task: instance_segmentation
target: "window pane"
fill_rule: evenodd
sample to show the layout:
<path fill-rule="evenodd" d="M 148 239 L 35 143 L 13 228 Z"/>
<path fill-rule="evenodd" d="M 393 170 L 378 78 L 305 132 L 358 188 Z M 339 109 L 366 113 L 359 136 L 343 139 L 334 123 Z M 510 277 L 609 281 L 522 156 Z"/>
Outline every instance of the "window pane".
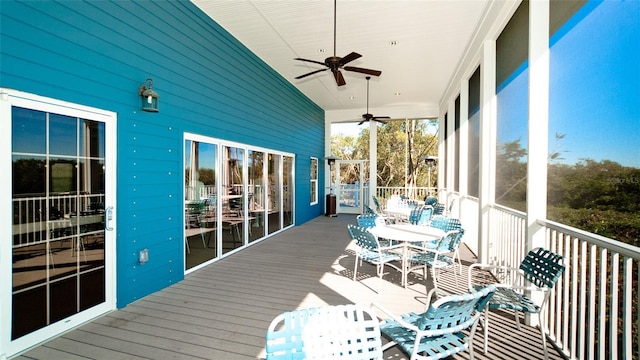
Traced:
<path fill-rule="evenodd" d="M 12 109 L 12 151 L 15 153 L 21 153 L 44 154 L 46 150 L 46 113 L 38 111 L 14 107 Z"/>
<path fill-rule="evenodd" d="M 497 70 L 496 88 L 497 98 L 497 135 L 496 180 L 495 199 L 496 203 L 521 211 L 526 211 L 527 148 L 528 126 L 528 30 L 528 2 L 524 1 L 519 7 L 497 40 L 497 52 L 496 56 Z"/>
<path fill-rule="evenodd" d="M 469 81 L 469 94 L 468 113 L 469 117 L 468 148 L 468 195 L 478 197 L 479 177 L 479 162 L 480 143 L 479 139 L 480 125 L 480 67 L 478 67 L 472 76 Z"/>
<path fill-rule="evenodd" d="M 640 73 L 638 62 L 640 54 L 640 2 L 611 0 L 602 2 L 588 2 L 550 38 L 549 168 L 548 177 L 548 218 L 604 236 L 639 245 L 640 229 L 637 222 L 640 199 L 640 129 L 639 125 Z"/>

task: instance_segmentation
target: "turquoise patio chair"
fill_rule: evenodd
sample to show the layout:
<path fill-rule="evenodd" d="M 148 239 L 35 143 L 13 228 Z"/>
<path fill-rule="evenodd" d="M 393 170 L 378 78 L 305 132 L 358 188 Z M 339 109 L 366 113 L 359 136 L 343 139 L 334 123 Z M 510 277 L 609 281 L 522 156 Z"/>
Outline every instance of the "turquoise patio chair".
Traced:
<path fill-rule="evenodd" d="M 266 333 L 266 360 L 331 359 L 370 360 L 382 359 L 382 347 L 379 321 L 372 309 L 357 305 L 346 305 L 328 306 L 291 311 L 278 315 L 270 324 Z"/>
<path fill-rule="evenodd" d="M 496 283 L 496 293 L 489 303 L 485 312 L 484 337 L 484 351 L 488 354 L 488 333 L 489 309 L 513 310 L 517 329 L 520 330 L 519 317 L 518 312 L 537 314 L 545 358 L 548 359 L 548 354 L 544 332 L 542 311 L 549 298 L 555 284 L 562 274 L 565 268 L 562 264 L 563 257 L 543 248 L 535 248 L 529 252 L 518 268 L 474 263 L 469 268 L 468 277 L 469 290 L 479 289 L 483 285 L 473 285 L 472 280 L 472 272 L 475 267 L 485 270 L 497 270 L 501 278 L 510 279 L 509 283 Z M 534 302 L 527 294 L 529 292 L 536 292 L 544 294 L 542 300 L 538 303 Z"/>
<path fill-rule="evenodd" d="M 433 207 L 429 205 L 423 205 L 422 207 L 416 208 L 412 210 L 409 217 L 409 221 L 411 224 L 425 226 L 429 225 L 431 217 L 433 213 Z"/>
<path fill-rule="evenodd" d="M 479 319 L 486 305 L 493 295 L 495 290 L 495 285 L 490 285 L 469 294 L 447 295 L 435 301 L 436 294 L 444 292 L 434 288 L 428 293 L 426 311 L 420 314 L 410 313 L 399 316 L 374 303 L 371 308 L 377 308 L 391 318 L 380 324 L 380 331 L 392 341 L 383 346 L 383 351 L 397 345 L 405 352 L 410 355 L 410 360 L 426 360 L 447 358 L 455 354 L 469 350 L 470 359 L 474 360 L 473 347 L 473 339 Z M 470 332 L 464 331 L 471 328 Z"/>
<path fill-rule="evenodd" d="M 453 268 L 454 277 L 456 284 L 458 283 L 457 276 L 458 272 L 455 268 L 455 256 L 461 243 L 461 239 L 464 233 L 464 229 L 458 229 L 447 232 L 441 239 L 434 242 L 426 242 L 420 247 L 412 247 L 415 251 L 410 254 L 408 258 L 409 268 L 406 273 L 419 269 L 423 269 L 423 275 L 425 282 L 427 278 L 427 268 L 431 268 L 431 271 L 434 284 L 434 288 L 437 288 L 437 280 L 440 270 L 448 268 Z"/>
<path fill-rule="evenodd" d="M 402 262 L 402 256 L 398 253 L 389 251 L 395 249 L 400 248 L 404 245 L 398 245 L 382 246 L 376 237 L 366 229 L 352 224 L 348 224 L 348 229 L 351 236 L 357 246 L 355 263 L 354 268 L 353 281 L 356 281 L 358 264 L 365 261 L 376 266 L 377 274 L 379 278 L 378 289 L 378 293 L 381 285 L 385 265 L 402 272 L 401 266 L 393 264 L 393 262 Z"/>
<path fill-rule="evenodd" d="M 384 218 L 377 214 L 361 214 L 356 217 L 356 219 L 358 226 L 364 228 L 368 229 L 377 226 L 381 226 L 385 225 L 385 223 Z"/>
<path fill-rule="evenodd" d="M 436 203 L 438 204 L 433 205 L 434 209 L 434 215 L 444 215 L 446 209 L 445 205 L 441 203 Z"/>

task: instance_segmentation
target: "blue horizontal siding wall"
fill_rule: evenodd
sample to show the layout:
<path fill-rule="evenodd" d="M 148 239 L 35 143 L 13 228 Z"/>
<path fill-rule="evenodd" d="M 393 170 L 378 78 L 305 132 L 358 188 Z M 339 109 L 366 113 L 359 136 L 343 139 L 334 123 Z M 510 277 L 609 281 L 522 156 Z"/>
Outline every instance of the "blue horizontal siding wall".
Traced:
<path fill-rule="evenodd" d="M 21 1 L 3 0 L 0 4 L 0 86 L 112 111 L 118 114 L 117 243 L 117 288 L 118 308 L 182 279 L 184 270 L 182 228 L 183 204 L 183 132 L 189 132 L 296 154 L 296 221 L 298 225 L 322 214 L 323 205 L 309 206 L 309 157 L 324 157 L 324 111 L 311 101 L 188 1 Z M 154 88 L 160 95 L 160 113 L 141 112 L 137 88 L 149 77 L 154 79 Z M 151 261 L 144 266 L 137 266 L 137 252 L 144 248 L 149 248 Z"/>

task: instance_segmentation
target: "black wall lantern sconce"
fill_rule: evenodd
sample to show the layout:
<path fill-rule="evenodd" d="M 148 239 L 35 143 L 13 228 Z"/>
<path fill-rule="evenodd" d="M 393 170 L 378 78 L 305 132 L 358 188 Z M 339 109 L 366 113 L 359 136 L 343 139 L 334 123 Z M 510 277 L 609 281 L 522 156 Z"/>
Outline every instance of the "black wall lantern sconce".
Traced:
<path fill-rule="evenodd" d="M 159 94 L 152 89 L 153 81 L 151 78 L 147 78 L 143 84 L 139 88 L 139 94 L 141 98 L 141 105 L 143 111 L 152 112 L 158 112 L 158 104 Z"/>

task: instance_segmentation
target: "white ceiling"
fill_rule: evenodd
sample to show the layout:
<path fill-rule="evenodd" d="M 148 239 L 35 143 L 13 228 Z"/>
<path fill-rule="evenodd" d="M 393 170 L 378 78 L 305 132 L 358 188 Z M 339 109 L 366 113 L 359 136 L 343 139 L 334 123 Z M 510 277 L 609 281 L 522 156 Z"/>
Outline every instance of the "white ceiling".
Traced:
<path fill-rule="evenodd" d="M 363 56 L 347 65 L 383 71 L 381 77 L 371 77 L 370 87 L 369 112 L 376 116 L 390 116 L 394 118 L 417 117 L 433 117 L 438 115 L 438 107 L 448 84 L 458 67 L 479 25 L 485 16 L 492 0 L 337 0 L 337 35 L 336 56 L 344 57 L 351 52 L 357 52 Z M 338 88 L 331 71 L 326 71 L 298 80 L 295 77 L 324 67 L 316 64 L 293 60 L 298 57 L 323 62 L 326 57 L 333 56 L 334 20 L 334 1 L 328 0 L 190 0 L 197 6 L 275 70 L 327 112 L 327 118 L 333 121 L 358 120 L 366 109 L 366 85 L 365 74 L 341 70 L 347 84 Z"/>

